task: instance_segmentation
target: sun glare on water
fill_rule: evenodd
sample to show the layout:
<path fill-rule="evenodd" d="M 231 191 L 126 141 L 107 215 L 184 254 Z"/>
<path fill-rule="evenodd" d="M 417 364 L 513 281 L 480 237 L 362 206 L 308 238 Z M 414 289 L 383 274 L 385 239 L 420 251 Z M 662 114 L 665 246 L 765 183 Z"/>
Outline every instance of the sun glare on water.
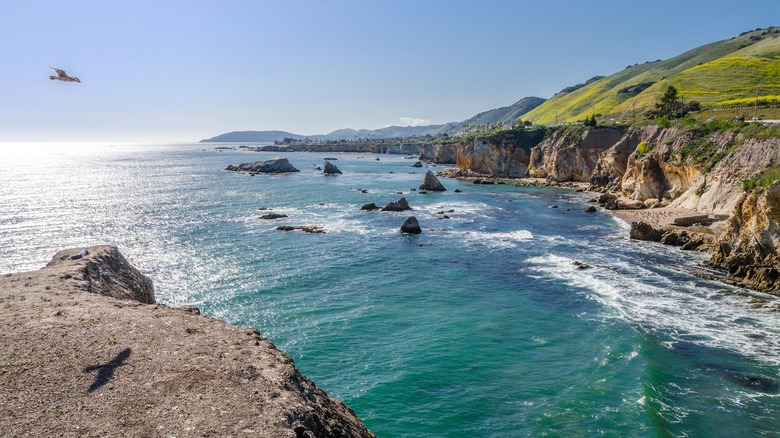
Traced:
<path fill-rule="evenodd" d="M 65 154 L 82 154 L 92 152 L 99 152 L 109 150 L 116 147 L 122 147 L 135 144 L 119 142 L 114 143 L 104 142 L 0 142 L 0 148 L 6 157 L 10 158 L 35 157 Z"/>

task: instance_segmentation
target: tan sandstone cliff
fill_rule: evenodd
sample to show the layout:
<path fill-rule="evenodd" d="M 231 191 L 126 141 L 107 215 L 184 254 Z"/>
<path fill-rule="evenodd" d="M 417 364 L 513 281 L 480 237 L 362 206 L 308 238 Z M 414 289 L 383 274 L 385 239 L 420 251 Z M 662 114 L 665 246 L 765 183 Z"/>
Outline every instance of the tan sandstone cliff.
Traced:
<path fill-rule="evenodd" d="M 725 119 L 712 125 L 681 124 L 664 128 L 653 124 L 631 127 L 625 131 L 609 128 L 589 128 L 574 126 L 551 129 L 533 145 L 529 140 L 533 138 L 527 133 L 523 137 L 511 132 L 464 140 L 458 147 L 458 164 L 461 174 L 501 177 L 534 177 L 556 182 L 572 181 L 589 182 L 594 190 L 611 192 L 623 201 L 612 203 L 609 208 L 626 208 L 667 206 L 672 209 L 689 211 L 691 215 L 712 215 L 717 218 L 731 217 L 730 227 L 720 236 L 711 235 L 725 227 L 710 228 L 708 238 L 722 242 L 723 252 L 714 254 L 713 265 L 727 269 L 734 280 L 758 275 L 756 270 L 741 269 L 740 264 L 763 266 L 760 271 L 766 273 L 761 280 L 744 281 L 752 287 L 777 292 L 777 287 L 770 285 L 773 271 L 765 267 L 779 268 L 776 247 L 767 243 L 774 230 L 771 225 L 773 210 L 766 210 L 772 203 L 774 189 L 747 196 L 741 181 L 754 177 L 768 167 L 780 164 L 780 136 L 772 126 L 742 125 Z M 745 247 L 750 242 L 761 242 L 766 253 L 762 256 L 736 257 L 736 254 L 755 253 L 756 249 Z M 651 233 L 662 237 L 663 232 Z"/>
<path fill-rule="evenodd" d="M 780 292 L 780 217 L 780 182 L 776 182 L 768 187 L 757 192 L 743 195 L 738 202 L 735 213 L 730 219 L 727 227 L 720 237 L 710 263 L 727 270 L 729 279 L 750 287 L 776 294 Z"/>

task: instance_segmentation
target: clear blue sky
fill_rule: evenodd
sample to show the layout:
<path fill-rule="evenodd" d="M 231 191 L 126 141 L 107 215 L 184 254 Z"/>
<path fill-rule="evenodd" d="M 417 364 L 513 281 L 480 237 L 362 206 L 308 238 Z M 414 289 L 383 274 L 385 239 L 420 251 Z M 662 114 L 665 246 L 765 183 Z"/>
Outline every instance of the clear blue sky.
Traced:
<path fill-rule="evenodd" d="M 599 74 L 608 75 L 637 62 L 669 58 L 697 46 L 732 37 L 753 28 L 780 25 L 780 1 L 631 1 L 565 0 L 527 1 L 340 1 L 177 1 L 173 0 L 91 1 L 25 1 L 5 1 L 0 16 L 0 53 L 4 57 L 0 74 L 0 141 L 98 141 L 179 142 L 194 141 L 235 130 L 283 130 L 310 135 L 347 127 L 372 129 L 422 120 L 432 123 L 460 121 L 485 110 L 508 105 L 526 96 L 549 97 L 561 89 Z M 49 81 L 50 65 L 82 79 L 82 84 Z"/>

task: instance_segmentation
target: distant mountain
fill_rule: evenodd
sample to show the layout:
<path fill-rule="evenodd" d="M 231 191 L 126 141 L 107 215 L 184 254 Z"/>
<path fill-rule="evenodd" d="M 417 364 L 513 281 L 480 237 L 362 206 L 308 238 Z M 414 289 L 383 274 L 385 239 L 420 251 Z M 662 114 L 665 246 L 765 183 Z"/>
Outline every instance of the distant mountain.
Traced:
<path fill-rule="evenodd" d="M 337 130 L 325 135 L 324 138 L 328 140 L 353 139 L 405 138 L 412 137 L 418 137 L 427 135 L 431 131 L 438 131 L 443 125 L 428 125 L 426 126 L 391 126 L 374 130 L 360 129 L 361 130 L 347 129 L 343 129 Z"/>
<path fill-rule="evenodd" d="M 284 131 L 233 131 L 210 138 L 202 140 L 201 142 L 268 142 L 281 141 L 285 138 L 293 138 L 297 140 L 307 138 L 303 136 Z"/>
<path fill-rule="evenodd" d="M 297 140 L 309 139 L 314 140 L 338 140 L 377 139 L 423 137 L 429 135 L 436 137 L 459 125 L 457 122 L 440 125 L 416 126 L 391 126 L 374 130 L 360 129 L 340 129 L 324 135 L 314 135 L 306 136 L 283 131 L 236 131 L 223 134 L 207 139 L 200 142 L 268 142 L 281 141 L 288 137 Z"/>
<path fill-rule="evenodd" d="M 603 78 L 596 77 L 584 84 L 566 88 L 522 117 L 536 124 L 548 124 L 578 121 L 593 114 L 600 114 L 612 118 L 630 121 L 635 116 L 641 118 L 658 100 L 670 85 L 675 87 L 686 102 L 697 101 L 705 108 L 729 107 L 751 105 L 755 100 L 757 91 L 759 101 L 777 104 L 780 100 L 780 28 L 773 27 L 746 32 L 737 37 L 704 45 L 664 61 L 658 60 L 628 66 L 622 71 Z"/>
<path fill-rule="evenodd" d="M 513 124 L 517 122 L 522 116 L 545 102 L 545 99 L 537 97 L 526 97 L 511 105 L 482 112 L 462 122 L 460 125 L 488 125 L 496 123 Z"/>

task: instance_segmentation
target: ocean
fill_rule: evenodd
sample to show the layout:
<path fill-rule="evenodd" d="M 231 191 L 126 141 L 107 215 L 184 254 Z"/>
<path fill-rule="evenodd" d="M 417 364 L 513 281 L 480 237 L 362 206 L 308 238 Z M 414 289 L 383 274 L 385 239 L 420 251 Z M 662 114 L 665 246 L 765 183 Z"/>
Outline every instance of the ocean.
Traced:
<path fill-rule="evenodd" d="M 100 244 L 117 245 L 130 262 L 153 279 L 158 302 L 173 306 L 189 304 L 232 324 L 254 327 L 294 359 L 297 367 L 330 395 L 343 399 L 378 437 L 541 437 L 545 436 L 678 437 L 780 436 L 780 314 L 776 298 L 693 276 L 689 270 L 706 260 L 706 255 L 628 239 L 628 227 L 605 212 L 585 213 L 593 194 L 565 189 L 474 184 L 442 177 L 446 192 L 422 194 L 416 191 L 426 171 L 444 167 L 411 168 L 416 160 L 396 155 L 292 153 L 283 155 L 302 172 L 282 175 L 251 175 L 224 171 L 227 165 L 268 159 L 279 154 L 215 149 L 215 144 L 137 145 L 18 145 L 6 146 L 0 164 L 0 273 L 34 270 L 43 267 L 59 249 Z M 405 196 L 413 211 L 398 213 L 359 210 L 364 203 L 383 205 Z M 326 234 L 277 231 L 278 225 L 312 225 L 324 227 Z M 424 231 L 418 235 L 401 235 L 399 225 L 413 214 Z M 314 169 L 331 156 L 344 174 L 326 177 Z M 262 207 L 289 217 L 275 220 L 260 220 Z M 592 266 L 580 270 L 575 261 Z"/>

